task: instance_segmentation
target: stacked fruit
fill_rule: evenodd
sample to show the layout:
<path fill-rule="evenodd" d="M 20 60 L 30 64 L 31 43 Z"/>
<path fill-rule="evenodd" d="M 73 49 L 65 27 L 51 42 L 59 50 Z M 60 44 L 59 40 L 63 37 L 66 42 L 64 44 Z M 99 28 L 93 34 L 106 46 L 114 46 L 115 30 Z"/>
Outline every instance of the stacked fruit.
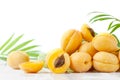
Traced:
<path fill-rule="evenodd" d="M 117 45 L 118 43 L 116 39 L 112 34 L 106 33 L 95 34 L 95 33 L 87 24 L 83 24 L 80 31 L 79 30 L 71 29 L 65 32 L 62 37 L 61 40 L 61 48 L 59 48 L 52 50 L 48 52 L 45 61 L 45 63 L 50 70 L 55 73 L 64 73 L 70 69 L 74 71 L 75 72 L 84 72 L 96 70 L 96 71 L 105 72 L 115 72 L 119 70 L 120 64 L 119 62 L 120 58 L 120 53 L 119 49 Z M 9 54 L 7 60 L 7 64 L 11 67 L 15 69 L 20 69 L 26 71 L 24 72 L 32 73 L 36 73 L 41 70 L 44 64 L 44 62 L 42 61 L 30 61 L 29 57 L 26 52 L 20 51 L 14 51 Z"/>
<path fill-rule="evenodd" d="M 52 72 L 57 73 L 64 73 L 70 68 L 75 72 L 86 72 L 92 69 L 97 71 L 104 72 L 114 72 L 118 71 L 120 62 L 119 64 L 120 54 L 119 49 L 117 45 L 118 44 L 116 39 L 112 34 L 106 33 L 95 34 L 95 33 L 87 24 L 83 24 L 80 31 L 79 30 L 71 29 L 65 32 L 62 37 L 61 42 L 61 48 L 58 48 L 53 50 L 49 52 L 48 53 L 46 58 L 46 62 L 47 66 Z"/>

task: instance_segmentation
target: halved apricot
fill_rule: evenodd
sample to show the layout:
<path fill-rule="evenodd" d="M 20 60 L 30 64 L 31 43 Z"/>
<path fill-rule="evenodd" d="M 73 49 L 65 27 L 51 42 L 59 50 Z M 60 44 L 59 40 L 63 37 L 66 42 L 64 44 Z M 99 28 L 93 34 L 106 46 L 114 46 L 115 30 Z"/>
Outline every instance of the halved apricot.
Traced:
<path fill-rule="evenodd" d="M 57 73 L 62 73 L 66 72 L 70 65 L 70 60 L 69 56 L 66 52 L 59 48 L 57 49 L 55 49 L 49 52 L 46 58 L 46 62 L 48 67 L 52 72 Z"/>
<path fill-rule="evenodd" d="M 35 62 L 31 61 L 30 62 L 26 62 L 22 63 L 19 65 L 21 70 L 22 70 L 28 73 L 36 73 L 41 70 L 44 64 L 43 61 L 33 61 Z"/>

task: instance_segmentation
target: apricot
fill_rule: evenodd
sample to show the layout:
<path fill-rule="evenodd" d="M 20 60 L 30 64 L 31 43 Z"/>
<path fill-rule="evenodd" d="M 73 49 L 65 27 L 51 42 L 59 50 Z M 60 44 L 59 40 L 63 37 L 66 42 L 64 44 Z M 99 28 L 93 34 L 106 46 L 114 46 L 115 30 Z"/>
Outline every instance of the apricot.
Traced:
<path fill-rule="evenodd" d="M 94 55 L 93 60 L 93 66 L 97 71 L 104 72 L 114 72 L 118 70 L 119 68 L 119 61 L 117 56 L 112 53 L 101 51 L 102 52 L 98 52 Z"/>
<path fill-rule="evenodd" d="M 93 37 L 94 39 L 95 33 L 92 28 L 88 27 L 90 26 L 86 24 L 83 24 L 81 28 L 81 32 L 84 40 L 88 41 L 88 42 L 92 41 Z"/>
<path fill-rule="evenodd" d="M 67 31 L 63 34 L 61 41 L 61 48 L 69 54 L 70 54 L 70 55 L 78 49 L 81 44 L 82 40 L 82 37 L 81 32 L 78 31 L 74 29 L 71 29 Z"/>
<path fill-rule="evenodd" d="M 120 60 L 120 49 L 118 54 L 119 62 Z"/>
<path fill-rule="evenodd" d="M 22 63 L 19 65 L 20 69 L 27 73 L 35 73 L 39 72 L 42 68 L 44 64 L 43 61 L 29 61 L 31 62 L 26 62 Z"/>
<path fill-rule="evenodd" d="M 29 57 L 26 52 L 22 51 L 15 51 L 11 52 L 9 55 L 8 53 L 7 63 L 11 68 L 15 69 L 19 69 L 19 64 L 21 64 L 21 63 L 29 61 Z"/>
<path fill-rule="evenodd" d="M 89 69 L 90 71 L 90 69 L 92 66 L 92 59 L 90 55 L 88 53 L 84 52 L 77 52 L 73 53 L 70 57 L 71 63 L 70 68 L 76 72 L 87 72 Z"/>
<path fill-rule="evenodd" d="M 108 33 L 100 33 L 102 34 L 98 34 L 97 37 L 96 35 L 92 41 L 92 43 L 96 50 L 101 51 L 114 52 L 118 50 L 117 43 L 118 45 L 118 43 L 115 37 L 112 35 Z"/>
<path fill-rule="evenodd" d="M 91 56 L 91 57 L 98 51 L 93 47 L 92 42 L 84 42 L 80 47 L 78 51 L 81 52 L 86 52 L 90 54 Z"/>
<path fill-rule="evenodd" d="M 68 53 L 67 53 L 61 49 L 60 48 L 56 49 L 55 49 L 47 53 L 49 54 L 46 56 L 46 62 L 48 67 L 52 72 L 57 73 L 62 73 L 66 72 L 70 65 L 70 59 Z"/>

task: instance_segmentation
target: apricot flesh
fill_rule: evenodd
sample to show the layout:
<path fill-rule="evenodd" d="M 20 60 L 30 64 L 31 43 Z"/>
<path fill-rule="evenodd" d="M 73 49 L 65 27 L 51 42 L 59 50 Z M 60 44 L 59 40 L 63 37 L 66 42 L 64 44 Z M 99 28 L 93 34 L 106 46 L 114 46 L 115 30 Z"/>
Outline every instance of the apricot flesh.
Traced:
<path fill-rule="evenodd" d="M 97 71 L 104 72 L 114 72 L 118 70 L 119 68 L 119 61 L 117 56 L 112 53 L 101 51 L 102 52 L 98 52 L 94 55 L 93 60 L 93 66 Z"/>
<path fill-rule="evenodd" d="M 39 72 L 42 68 L 44 63 L 42 62 L 44 61 L 33 61 L 35 62 L 31 61 L 30 62 L 26 62 L 22 63 L 19 65 L 20 69 L 27 73 L 35 73 Z"/>
<path fill-rule="evenodd" d="M 97 51 L 92 44 L 92 42 L 84 42 L 80 47 L 78 51 L 81 52 L 86 52 L 90 54 L 92 58 L 93 56 Z"/>
<path fill-rule="evenodd" d="M 81 28 L 81 32 L 84 40 L 88 41 L 88 42 L 92 41 L 93 37 L 94 39 L 95 34 L 92 28 L 90 28 L 88 24 L 83 24 Z"/>
<path fill-rule="evenodd" d="M 65 51 L 70 55 L 78 49 L 81 44 L 82 40 L 82 36 L 80 32 L 79 31 L 74 29 L 71 29 L 67 31 L 63 34 L 61 41 L 61 48 Z"/>
<path fill-rule="evenodd" d="M 85 72 L 89 71 L 92 66 L 92 59 L 90 55 L 88 53 L 84 52 L 77 52 L 73 53 L 70 57 L 71 63 L 70 68 L 76 72 Z"/>
<path fill-rule="evenodd" d="M 101 51 L 114 52 L 118 50 L 117 43 L 118 45 L 118 43 L 115 37 L 112 35 L 108 33 L 100 33 L 102 34 L 98 34 L 97 37 L 96 35 L 92 41 L 92 43 L 96 50 Z"/>
<path fill-rule="evenodd" d="M 48 68 L 54 73 L 65 73 L 66 72 L 70 65 L 70 59 L 68 53 L 67 53 L 61 49 L 59 48 L 57 49 L 55 49 L 49 52 L 46 58 L 47 58 L 46 61 Z"/>
<path fill-rule="evenodd" d="M 11 52 L 9 55 L 8 53 L 7 63 L 11 68 L 15 69 L 19 69 L 19 64 L 21 64 L 21 63 L 29 61 L 29 57 L 26 52 L 22 51 L 15 51 Z"/>

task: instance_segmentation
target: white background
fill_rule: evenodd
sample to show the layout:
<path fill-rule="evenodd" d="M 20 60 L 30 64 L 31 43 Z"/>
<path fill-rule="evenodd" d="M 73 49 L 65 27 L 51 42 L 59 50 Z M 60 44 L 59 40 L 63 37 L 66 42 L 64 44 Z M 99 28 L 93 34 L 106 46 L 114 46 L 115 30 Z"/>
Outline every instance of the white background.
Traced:
<path fill-rule="evenodd" d="M 60 40 L 63 33 L 67 30 L 72 28 L 80 30 L 81 25 L 84 23 L 88 23 L 88 18 L 87 14 L 90 12 L 95 11 L 100 11 L 111 14 L 118 18 L 120 18 L 120 9 L 119 11 L 120 5 L 119 0 L 0 0 L 0 45 L 3 42 L 10 36 L 11 36 L 14 32 L 16 35 L 25 34 L 24 38 L 26 38 L 23 40 L 34 39 L 35 39 L 35 43 L 39 45 L 41 45 L 41 50 L 46 52 L 51 49 L 55 48 L 60 47 Z M 88 24 L 97 32 L 105 32 L 108 24 L 103 22 L 99 22 L 94 24 Z M 119 37 L 119 31 L 118 31 L 116 33 Z"/>

